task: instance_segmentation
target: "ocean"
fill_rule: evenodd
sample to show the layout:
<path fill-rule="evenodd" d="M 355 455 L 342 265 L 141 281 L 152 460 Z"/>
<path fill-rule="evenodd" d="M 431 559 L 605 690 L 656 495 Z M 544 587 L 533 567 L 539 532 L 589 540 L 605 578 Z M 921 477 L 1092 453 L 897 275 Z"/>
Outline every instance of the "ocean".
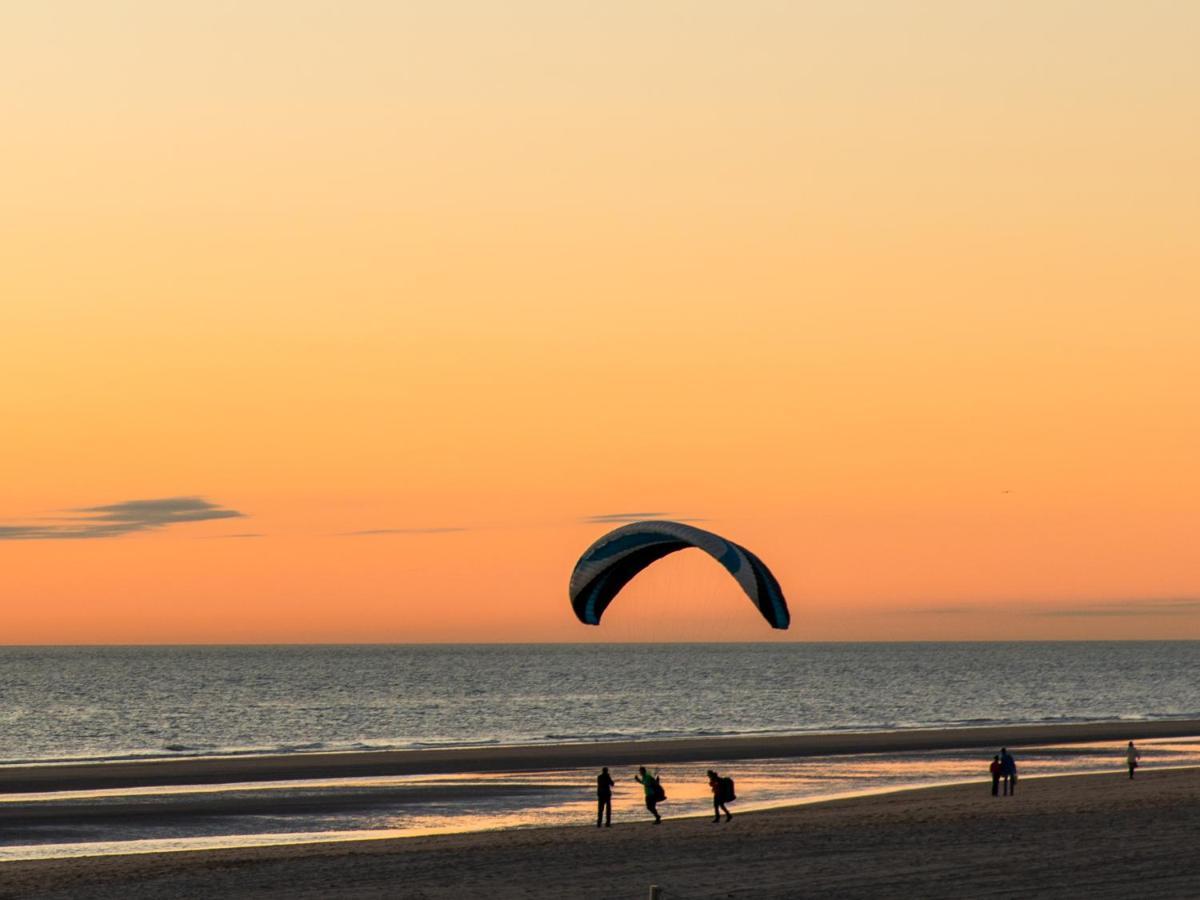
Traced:
<path fill-rule="evenodd" d="M 936 726 L 1200 718 L 1200 695 L 1194 677 L 1200 669 L 1200 642 L 1019 642 L 1013 643 L 259 646 L 83 647 L 0 647 L 0 763 L 271 752 L 384 749 L 906 728 Z"/>

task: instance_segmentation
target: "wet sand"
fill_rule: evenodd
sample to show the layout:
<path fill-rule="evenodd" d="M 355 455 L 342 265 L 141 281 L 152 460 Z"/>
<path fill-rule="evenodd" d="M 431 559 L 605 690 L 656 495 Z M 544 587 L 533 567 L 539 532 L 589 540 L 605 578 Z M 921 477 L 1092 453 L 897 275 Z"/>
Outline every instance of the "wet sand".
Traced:
<path fill-rule="evenodd" d="M 988 784 L 922 789 L 738 815 L 728 826 L 704 819 L 667 819 L 661 827 L 634 820 L 600 831 L 591 826 L 512 830 L 449 836 L 200 852 L 0 864 L 0 898 L 118 900 L 168 897 L 277 898 L 386 898 L 646 897 L 649 883 L 663 886 L 665 898 L 755 897 L 759 898 L 916 896 L 932 898 L 974 896 L 1027 897 L 1176 897 L 1200 895 L 1200 856 L 1193 851 L 1200 828 L 1200 769 L 1143 770 L 1132 783 L 1123 773 L 1026 779 L 1014 798 L 991 798 Z"/>
<path fill-rule="evenodd" d="M 260 781 L 478 772 L 514 772 L 609 765 L 614 766 L 681 762 L 803 757 L 807 756 L 981 748 L 1079 742 L 1139 740 L 1200 735 L 1200 720 L 977 727 L 874 732 L 693 738 L 688 739 L 422 750 L 312 753 L 0 766 L 0 794 L 152 786 L 240 783 Z"/>
<path fill-rule="evenodd" d="M 536 785 L 495 783 L 491 784 L 406 784 L 339 787 L 336 791 L 320 787 L 290 786 L 285 790 L 248 790 L 101 796 L 65 795 L 51 799 L 42 794 L 31 800 L 20 794 L 0 804 L 0 855 L 5 845 L 34 843 L 52 833 L 53 843 L 100 840 L 103 833 L 118 835 L 131 828 L 174 829 L 177 835 L 184 833 L 189 823 L 252 817 L 325 817 L 342 812 L 367 816 L 377 811 L 393 815 L 401 814 L 409 807 L 463 802 L 477 805 L 505 797 L 535 797 L 544 791 Z"/>

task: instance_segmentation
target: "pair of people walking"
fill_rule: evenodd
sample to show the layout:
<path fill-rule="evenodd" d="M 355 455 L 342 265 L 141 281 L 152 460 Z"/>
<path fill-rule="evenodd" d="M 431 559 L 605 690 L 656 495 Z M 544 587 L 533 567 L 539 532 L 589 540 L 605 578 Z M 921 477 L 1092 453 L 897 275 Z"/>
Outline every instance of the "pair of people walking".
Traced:
<path fill-rule="evenodd" d="M 1017 768 L 1014 758 L 1008 752 L 1006 748 L 1001 748 L 1000 753 L 994 757 L 990 767 L 990 772 L 992 779 L 992 796 L 1000 795 L 1001 782 L 1003 782 L 1003 796 L 1015 795 L 1017 777 Z"/>

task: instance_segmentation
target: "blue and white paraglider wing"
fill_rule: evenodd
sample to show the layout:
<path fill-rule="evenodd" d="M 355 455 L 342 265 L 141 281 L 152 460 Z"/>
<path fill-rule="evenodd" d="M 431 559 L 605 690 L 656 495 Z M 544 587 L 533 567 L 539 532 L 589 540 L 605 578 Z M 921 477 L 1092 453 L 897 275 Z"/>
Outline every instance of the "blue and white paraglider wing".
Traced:
<path fill-rule="evenodd" d="M 598 625 L 607 607 L 627 583 L 646 567 L 670 553 L 693 547 L 702 550 L 715 559 L 733 576 L 767 622 L 775 629 L 788 629 L 790 614 L 778 581 L 762 561 L 750 551 L 716 534 L 682 523 L 653 520 L 625 525 L 608 533 L 591 545 L 578 561 L 571 576 L 569 592 L 575 615 L 585 624 Z"/>

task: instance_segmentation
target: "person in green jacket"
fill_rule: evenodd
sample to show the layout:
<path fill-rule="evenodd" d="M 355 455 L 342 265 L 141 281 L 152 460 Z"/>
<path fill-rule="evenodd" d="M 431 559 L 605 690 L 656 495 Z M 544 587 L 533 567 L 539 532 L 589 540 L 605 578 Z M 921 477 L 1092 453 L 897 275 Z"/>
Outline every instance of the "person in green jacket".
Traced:
<path fill-rule="evenodd" d="M 651 812 L 655 819 L 654 824 L 661 824 L 661 817 L 656 809 L 661 790 L 658 780 L 658 769 L 651 775 L 643 765 L 639 770 L 639 774 L 634 776 L 634 780 L 643 785 L 646 808 Z"/>

